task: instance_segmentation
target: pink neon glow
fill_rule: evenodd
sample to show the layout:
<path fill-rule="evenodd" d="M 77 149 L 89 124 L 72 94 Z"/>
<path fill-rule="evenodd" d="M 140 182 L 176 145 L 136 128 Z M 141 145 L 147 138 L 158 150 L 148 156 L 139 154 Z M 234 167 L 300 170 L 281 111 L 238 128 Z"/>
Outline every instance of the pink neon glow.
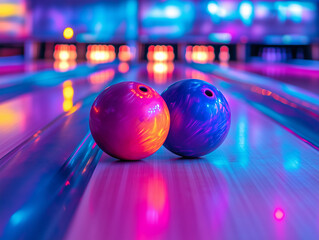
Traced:
<path fill-rule="evenodd" d="M 282 221 L 284 219 L 285 215 L 284 211 L 282 209 L 278 208 L 276 210 L 275 208 L 274 214 L 274 218 L 278 221 Z"/>

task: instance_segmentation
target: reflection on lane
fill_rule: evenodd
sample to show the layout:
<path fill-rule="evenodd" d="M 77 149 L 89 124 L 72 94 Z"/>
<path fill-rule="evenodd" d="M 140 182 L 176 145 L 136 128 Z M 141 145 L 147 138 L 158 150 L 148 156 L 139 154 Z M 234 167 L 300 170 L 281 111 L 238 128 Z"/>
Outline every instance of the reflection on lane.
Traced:
<path fill-rule="evenodd" d="M 302 68 L 302 66 L 280 63 L 267 63 L 263 62 L 261 63 L 248 63 L 244 64 L 236 63 L 231 63 L 231 67 L 241 70 L 247 71 L 261 75 L 270 77 L 279 81 L 297 86 L 301 88 L 307 89 L 309 91 L 319 94 L 319 70 Z"/>
<path fill-rule="evenodd" d="M 155 81 L 154 82 L 154 83 L 159 85 L 162 84 L 166 84 L 168 80 L 169 81 L 172 80 L 172 74 L 174 70 L 174 63 L 172 62 L 149 62 L 147 65 L 147 69 L 149 76 L 149 80 Z"/>
<path fill-rule="evenodd" d="M 217 169 L 213 170 L 207 160 L 198 160 L 195 168 L 191 160 L 174 160 L 162 148 L 157 155 L 158 159 L 150 158 L 144 161 L 134 162 L 120 162 L 107 156 L 103 155 L 92 177 L 79 206 L 67 235 L 66 239 L 105 239 L 105 235 L 110 239 L 204 239 L 208 237 L 220 237 L 220 230 L 227 219 L 227 211 L 229 203 L 228 187 L 222 174 Z"/>
<path fill-rule="evenodd" d="M 63 95 L 64 99 L 63 104 L 63 110 L 66 112 L 70 110 L 73 106 L 73 102 L 74 90 L 72 86 L 72 81 L 68 80 L 64 82 L 63 83 Z"/>
<path fill-rule="evenodd" d="M 1 75 L 4 75 L 8 76 L 9 75 L 14 75 L 24 73 L 30 73 L 35 72 L 41 70 L 48 69 L 52 68 L 52 62 L 50 61 L 36 61 L 32 62 L 16 61 L 12 62 L 8 61 L 5 60 L 1 58 L 0 63 L 0 75 L 2 79 L 4 77 L 6 77 Z M 3 63 L 3 60 L 4 60 L 5 63 Z M 1 79 L 0 78 L 0 83 L 1 81 Z"/>
<path fill-rule="evenodd" d="M 54 64 L 53 66 L 56 71 L 62 72 L 66 72 L 66 71 L 75 69 L 77 64 L 76 61 L 64 61 L 57 60 L 53 62 L 55 63 Z"/>
<path fill-rule="evenodd" d="M 0 230 L 7 226 L 9 236 L 15 237 L 18 233 L 37 234 L 32 236 L 59 236 L 53 239 L 58 239 L 65 235 L 68 224 L 71 224 L 66 239 L 146 239 L 229 239 L 235 235 L 238 239 L 255 238 L 262 235 L 265 239 L 291 239 L 297 236 L 304 236 L 308 239 L 319 234 L 318 223 L 319 209 L 318 205 L 319 197 L 317 193 L 319 189 L 317 178 L 319 171 L 318 159 L 319 153 L 293 136 L 277 124 L 257 111 L 230 90 L 228 85 L 220 84 L 220 90 L 225 94 L 232 112 L 232 125 L 225 142 L 214 152 L 200 159 L 188 160 L 182 159 L 162 148 L 157 153 L 143 161 L 131 162 L 120 162 L 104 154 L 83 195 L 73 194 L 75 190 L 84 190 L 86 183 L 77 188 L 75 184 L 83 180 L 82 175 L 87 168 L 81 168 L 77 175 L 73 175 L 73 171 L 60 171 L 62 165 L 66 162 L 81 164 L 84 156 L 89 157 L 94 144 L 81 151 L 75 148 L 88 131 L 88 112 L 94 99 L 94 94 L 83 102 L 83 106 L 42 132 L 36 133 L 28 145 L 10 155 L 0 169 L 0 207 Z M 138 80 L 147 83 L 148 73 L 144 67 L 137 71 L 130 71 L 129 80 Z M 185 67 L 175 66 L 172 80 L 176 81 L 186 77 Z M 60 102 L 58 106 L 62 112 L 63 100 L 63 85 L 58 88 Z M 160 92 L 169 84 L 157 85 L 150 79 L 151 84 Z M 53 189 L 57 189 L 63 183 L 62 189 L 51 194 L 46 184 L 50 183 Z M 32 211 L 17 211 L 31 205 L 36 210 L 34 215 Z M 12 222 L 26 231 L 20 232 L 15 228 L 10 228 Z M 78 154 L 78 162 L 69 157 L 73 151 Z M 218 85 L 218 79 L 208 78 L 213 84 Z M 73 81 L 74 99 L 77 93 L 76 85 Z M 68 179 L 68 175 L 77 177 Z M 79 200 L 79 206 L 73 214 Z M 32 201 L 37 198 L 40 202 Z"/>
<path fill-rule="evenodd" d="M 242 72 L 237 73 L 232 70 L 229 72 L 214 65 L 204 65 L 198 64 L 192 66 L 206 73 L 213 73 L 212 77 L 217 77 L 222 80 L 216 81 L 218 86 L 222 86 L 242 99 L 246 101 L 259 110 L 276 121 L 303 141 L 315 148 L 319 150 L 319 127 L 318 123 L 319 119 L 319 106 L 316 105 L 316 102 L 313 104 L 298 98 L 293 97 L 281 90 L 284 86 L 273 85 L 269 81 L 266 85 L 266 80 L 261 84 L 256 83 L 257 79 L 252 79 L 253 77 L 246 73 Z M 252 78 L 247 81 L 243 79 L 243 76 L 247 76 L 247 78 Z"/>
<path fill-rule="evenodd" d="M 90 134 L 84 137 L 88 130 L 88 125 L 86 121 L 88 111 L 94 99 L 94 95 L 84 101 L 77 103 L 83 107 L 73 112 L 75 114 L 65 114 L 55 121 L 44 130 L 36 134 L 24 144 L 24 146 L 17 149 L 2 159 L 0 171 L 1 180 L 0 185 L 0 192 L 3 197 L 0 200 L 0 209 L 1 217 L 0 222 L 1 236 L 5 239 L 17 239 L 22 237 L 26 239 L 33 239 L 34 237 L 44 239 L 50 238 L 57 239 L 61 239 L 65 232 L 75 209 L 91 175 L 100 157 L 101 152 L 95 143 Z M 57 227 L 59 231 L 55 230 Z M 83 140 L 79 145 L 82 138 Z"/>
<path fill-rule="evenodd" d="M 316 176 L 319 172 L 319 166 L 317 162 L 319 155 L 317 151 L 300 141 L 280 126 L 247 104 L 218 80 L 197 71 L 186 71 L 184 66 L 176 66 L 171 80 L 176 81 L 191 76 L 207 80 L 219 87 L 228 100 L 232 113 L 232 125 L 228 136 L 223 144 L 214 152 L 200 159 L 188 160 L 179 158 L 162 147 L 157 153 L 142 161 L 134 162 L 120 162 L 106 155 L 99 162 L 81 201 L 68 232 L 66 239 L 105 239 L 106 235 L 110 239 L 230 239 L 235 236 L 239 239 L 255 238 L 261 236 L 267 239 L 291 239 L 297 236 L 314 236 L 319 234 L 317 221 L 319 212 L 317 205 L 319 189 Z M 150 76 L 143 67 L 134 75 L 130 75 L 130 80 L 138 79 L 146 83 Z M 170 83 L 156 85 L 153 78 L 148 81 L 159 92 Z M 308 206 L 313 206 L 310 212 Z"/>
<path fill-rule="evenodd" d="M 0 198 L 0 233 L 7 239 L 15 239 L 23 237 L 30 239 L 34 237 L 60 239 L 64 235 L 77 204 L 97 163 L 101 152 L 90 136 L 83 138 L 88 131 L 88 113 L 98 91 L 103 89 L 108 81 L 112 79 L 115 74 L 111 74 L 111 78 L 97 83 L 91 83 L 89 79 L 68 80 L 55 89 L 61 94 L 55 94 L 60 101 L 56 106 L 63 112 L 62 105 L 63 100 L 72 98 L 77 103 L 67 112 L 60 115 L 42 129 L 38 131 L 22 144 L 1 159 L 0 166 L 0 195 L 4 197 Z M 51 92 L 43 91 L 43 95 L 49 94 L 49 100 Z M 118 75 L 115 81 L 122 80 Z M 34 113 L 30 108 L 26 112 Z M 80 97 L 80 93 L 86 97 Z M 38 107 L 44 106 L 38 103 Z M 99 90 L 95 87 L 100 86 Z M 51 102 L 56 104 L 55 100 Z"/>
<path fill-rule="evenodd" d="M 114 78 L 115 73 L 114 69 L 107 69 L 92 74 L 85 78 L 68 80 L 57 86 L 34 91 L 17 97 L 0 105 L 1 114 L 0 121 L 0 159 L 14 147 L 21 143 L 37 131 L 53 120 L 58 116 L 63 113 L 71 110 L 75 102 L 91 93 L 98 92 L 110 81 Z M 14 118 L 13 122 L 10 118 Z"/>

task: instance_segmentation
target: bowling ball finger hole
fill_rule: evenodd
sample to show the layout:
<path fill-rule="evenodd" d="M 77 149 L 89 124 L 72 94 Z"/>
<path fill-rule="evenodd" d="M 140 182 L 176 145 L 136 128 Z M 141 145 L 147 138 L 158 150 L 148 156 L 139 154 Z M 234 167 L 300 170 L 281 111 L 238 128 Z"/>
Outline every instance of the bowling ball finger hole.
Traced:
<path fill-rule="evenodd" d="M 139 90 L 143 92 L 148 92 L 148 89 L 146 87 L 142 86 L 141 87 L 140 85 Z"/>
<path fill-rule="evenodd" d="M 214 94 L 213 93 L 211 90 L 205 90 L 205 92 L 204 92 L 206 96 L 211 97 L 213 97 Z"/>

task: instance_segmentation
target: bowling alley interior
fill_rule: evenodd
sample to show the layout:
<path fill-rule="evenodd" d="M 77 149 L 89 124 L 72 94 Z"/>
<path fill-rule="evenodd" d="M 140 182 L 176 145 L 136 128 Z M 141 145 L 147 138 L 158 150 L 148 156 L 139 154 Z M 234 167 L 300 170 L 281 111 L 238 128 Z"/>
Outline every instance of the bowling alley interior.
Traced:
<path fill-rule="evenodd" d="M 319 239 L 319 1 L 314 0 L 65 0 L 0 0 L 0 239 L 7 240 L 180 240 L 194 240 Z"/>

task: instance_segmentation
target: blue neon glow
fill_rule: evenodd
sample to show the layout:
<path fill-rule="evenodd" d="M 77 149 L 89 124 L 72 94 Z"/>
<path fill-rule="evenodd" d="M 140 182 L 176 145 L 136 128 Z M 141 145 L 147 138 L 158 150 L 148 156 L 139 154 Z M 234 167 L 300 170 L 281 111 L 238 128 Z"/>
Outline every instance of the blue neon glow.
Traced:
<path fill-rule="evenodd" d="M 302 17 L 303 7 L 299 4 L 295 3 L 291 3 L 293 4 L 290 4 L 288 9 L 291 16 L 291 19 L 295 22 L 300 22 L 302 21 Z"/>
<path fill-rule="evenodd" d="M 57 4 L 54 0 L 40 1 L 32 7 L 32 36 L 38 39 L 63 39 L 62 33 L 66 26 L 72 26 L 75 33 L 74 40 L 81 42 L 123 42 L 132 40 L 149 41 L 161 41 L 167 39 L 175 39 L 186 40 L 189 36 L 192 42 L 197 37 L 205 38 L 209 36 L 212 41 L 225 43 L 229 42 L 229 37 L 210 36 L 211 33 L 230 33 L 232 42 L 239 42 L 242 38 L 252 42 L 263 42 L 266 36 L 277 35 L 296 35 L 307 36 L 311 42 L 317 39 L 319 35 L 317 24 L 319 20 L 317 3 L 310 1 L 254 1 L 250 0 L 238 1 L 231 1 L 211 0 L 198 2 L 177 0 L 153 1 L 122 0 L 114 1 L 107 1 L 97 0 L 88 7 L 88 3 L 83 0 L 79 0 L 81 4 L 74 6 Z M 294 44 L 295 37 L 288 37 L 283 38 L 279 37 L 274 43 Z M 270 41 L 275 40 L 271 36 Z M 297 44 L 300 38 L 296 38 Z"/>
<path fill-rule="evenodd" d="M 284 164 L 284 168 L 289 171 L 294 170 L 296 170 L 300 168 L 300 160 L 298 156 L 287 156 L 289 157 L 284 157 L 285 159 Z"/>
<path fill-rule="evenodd" d="M 262 19 L 268 18 L 266 17 L 270 14 L 271 8 L 271 7 L 270 3 L 267 3 L 261 2 L 255 5 L 255 18 Z"/>
<path fill-rule="evenodd" d="M 170 6 L 166 6 L 165 10 L 163 11 L 165 11 L 165 15 L 167 18 L 174 19 L 179 18 L 181 16 L 181 12 L 179 8 L 177 6 L 171 5 Z"/>
<path fill-rule="evenodd" d="M 213 42 L 220 43 L 230 43 L 232 39 L 232 38 L 231 34 L 227 33 L 211 33 L 209 36 L 209 40 Z"/>
<path fill-rule="evenodd" d="M 219 9 L 219 8 L 216 2 L 210 2 L 207 7 L 207 8 L 210 13 L 214 15 L 214 14 L 218 14 L 217 13 Z"/>
<path fill-rule="evenodd" d="M 244 24 L 249 25 L 252 23 L 253 19 L 253 6 L 252 2 L 248 2 L 248 1 L 246 2 L 242 2 L 239 7 L 239 12 L 241 16 L 242 20 Z"/>
<path fill-rule="evenodd" d="M 24 209 L 20 209 L 22 210 L 19 210 L 12 215 L 10 219 L 10 223 L 13 225 L 17 225 L 21 223 L 22 221 L 26 220 L 29 214 L 29 211 L 28 211 Z"/>
<path fill-rule="evenodd" d="M 169 1 L 162 2 L 148 3 L 145 9 L 141 9 L 142 25 L 143 28 L 147 29 L 148 33 L 146 40 L 150 38 L 154 39 L 158 39 L 159 36 L 165 35 L 166 38 L 177 38 L 182 36 L 188 32 L 192 30 L 195 14 L 194 13 L 194 7 L 192 2 Z M 143 36 L 139 36 L 144 40 Z"/>

